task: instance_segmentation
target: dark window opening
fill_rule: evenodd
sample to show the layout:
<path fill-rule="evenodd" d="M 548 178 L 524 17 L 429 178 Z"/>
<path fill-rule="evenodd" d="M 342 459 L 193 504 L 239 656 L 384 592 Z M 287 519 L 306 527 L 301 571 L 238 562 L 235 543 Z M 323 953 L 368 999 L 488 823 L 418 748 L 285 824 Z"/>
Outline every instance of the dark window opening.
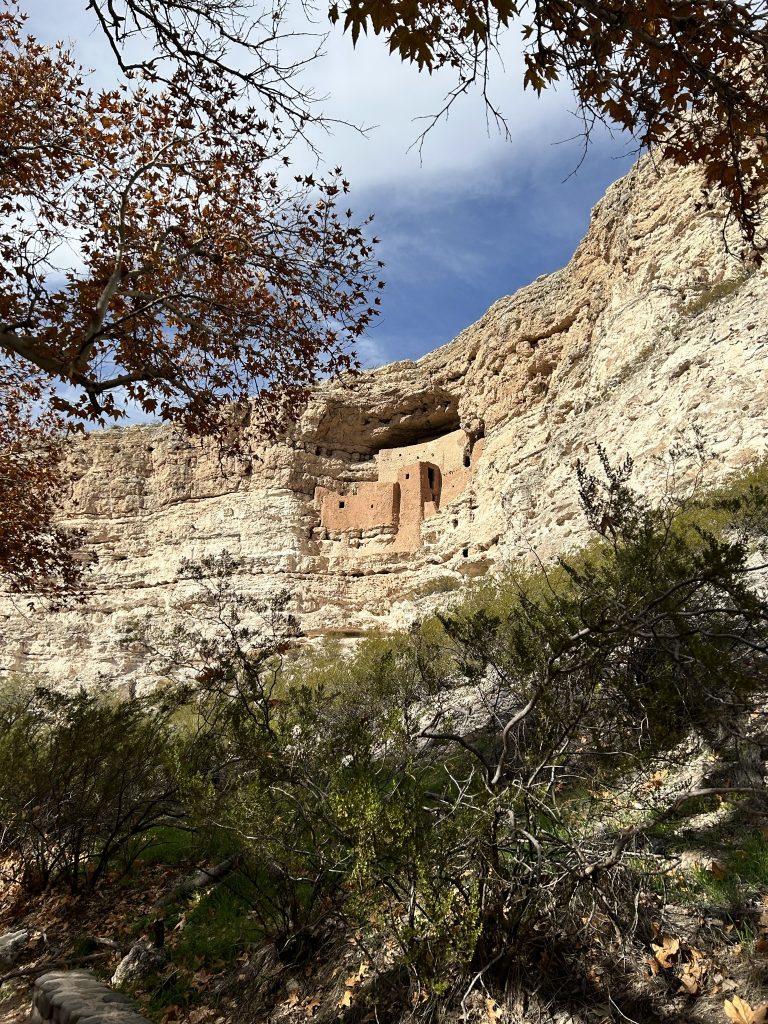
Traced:
<path fill-rule="evenodd" d="M 469 550 L 468 547 L 466 547 L 462 549 L 462 557 L 467 558 L 469 554 Z"/>
<path fill-rule="evenodd" d="M 339 509 L 344 509 L 345 507 L 345 503 L 344 501 L 340 501 L 339 504 Z"/>
<path fill-rule="evenodd" d="M 319 446 L 315 448 L 315 454 L 316 456 L 320 456 L 322 454 L 322 450 Z"/>
<path fill-rule="evenodd" d="M 471 459 L 469 455 L 465 455 L 463 461 L 464 467 L 468 469 L 471 465 Z"/>
<path fill-rule="evenodd" d="M 374 504 L 371 504 L 370 507 L 372 509 L 374 509 Z"/>
<path fill-rule="evenodd" d="M 428 483 L 430 488 L 434 488 L 434 470 L 431 466 L 428 469 Z"/>
<path fill-rule="evenodd" d="M 453 528 L 457 528 L 458 524 L 458 520 L 456 519 L 455 518 L 452 522 L 452 524 Z"/>
<path fill-rule="evenodd" d="M 405 478 L 406 480 L 410 479 L 410 474 L 408 473 L 405 474 Z"/>

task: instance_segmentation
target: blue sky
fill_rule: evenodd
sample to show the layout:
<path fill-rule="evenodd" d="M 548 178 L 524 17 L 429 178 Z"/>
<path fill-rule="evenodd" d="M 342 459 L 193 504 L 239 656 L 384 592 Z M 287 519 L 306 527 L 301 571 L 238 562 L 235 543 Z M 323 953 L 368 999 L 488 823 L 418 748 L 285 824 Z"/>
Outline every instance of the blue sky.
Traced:
<path fill-rule="evenodd" d="M 315 140 L 330 167 L 340 163 L 352 184 L 351 204 L 358 214 L 375 213 L 374 230 L 381 239 L 380 256 L 386 263 L 382 315 L 359 347 L 364 366 L 420 356 L 452 338 L 484 313 L 491 303 L 541 275 L 564 265 L 585 233 L 591 209 L 611 182 L 626 172 L 632 162 L 626 141 L 598 133 L 581 167 L 572 175 L 582 156 L 580 140 L 568 141 L 579 131 L 570 94 L 563 88 L 538 98 L 521 90 L 522 71 L 515 35 L 509 32 L 500 64 L 491 72 L 495 99 L 508 118 L 512 141 L 507 141 L 488 125 L 478 96 L 458 102 L 447 119 L 430 132 L 420 152 L 413 145 L 424 125 L 418 118 L 439 109 L 452 80 L 443 75 L 424 76 L 390 56 L 381 40 L 363 38 L 356 48 L 336 30 L 325 42 L 326 57 L 308 67 L 307 76 L 328 115 L 368 129 L 365 136 L 341 125 L 330 135 L 319 135 Z M 77 58 L 94 70 L 95 83 L 110 83 L 114 74 L 113 61 L 82 0 L 28 0 L 29 28 L 42 40 L 71 42 Z M 298 152 L 293 159 L 295 169 L 314 169 L 311 154 Z M 322 1 L 316 27 L 324 31 Z"/>
<path fill-rule="evenodd" d="M 396 189 L 379 188 L 369 197 L 376 202 L 376 228 L 382 239 L 381 253 L 386 262 L 383 313 L 362 346 L 361 357 L 371 365 L 402 358 L 416 358 L 444 343 L 481 316 L 494 301 L 567 262 L 587 229 L 591 207 L 602 197 L 606 187 L 630 166 L 631 160 L 616 155 L 615 148 L 604 143 L 592 152 L 578 174 L 566 181 L 579 155 L 573 147 L 558 147 L 555 154 L 533 148 L 484 190 L 454 188 L 450 192 L 403 197 Z"/>

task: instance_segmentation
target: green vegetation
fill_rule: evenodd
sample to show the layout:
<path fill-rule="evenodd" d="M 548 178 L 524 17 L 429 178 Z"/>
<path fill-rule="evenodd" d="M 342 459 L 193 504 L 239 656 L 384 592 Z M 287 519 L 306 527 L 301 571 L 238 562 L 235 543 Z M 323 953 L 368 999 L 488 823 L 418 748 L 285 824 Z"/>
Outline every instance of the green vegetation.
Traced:
<path fill-rule="evenodd" d="M 166 716 L 137 699 L 121 700 L 107 693 L 60 694 L 40 686 L 29 688 L 14 680 L 0 691 L 0 837 L 0 854 L 10 852 L 20 860 L 25 888 L 39 891 L 58 881 L 65 881 L 72 893 L 94 887 L 116 856 L 128 864 L 142 851 L 139 839 L 153 823 L 176 811 L 176 787 L 171 764 L 172 737 Z"/>
<path fill-rule="evenodd" d="M 461 581 L 452 576 L 444 575 L 427 581 L 414 590 L 412 597 L 426 597 L 441 594 L 454 592 L 461 589 L 462 585 Z"/>
<path fill-rule="evenodd" d="M 695 317 L 713 304 L 720 300 L 736 293 L 749 278 L 754 271 L 747 270 L 733 277 L 722 281 L 707 289 L 695 298 L 679 307 L 680 314 L 684 317 Z"/>
<path fill-rule="evenodd" d="M 0 727 L 1 797 L 15 824 L 4 851 L 37 864 L 27 836 L 48 829 L 60 749 L 76 767 L 94 742 L 74 744 L 75 732 L 97 721 L 119 761 L 142 765 L 142 792 L 160 792 L 154 807 L 182 815 L 186 831 L 151 820 L 117 844 L 109 827 L 91 826 L 81 874 L 92 886 L 121 850 L 137 872 L 159 862 L 212 861 L 238 852 L 240 868 L 220 884 L 169 910 L 174 966 L 148 995 L 154 1008 L 190 998 L 182 977 L 200 964 L 227 963 L 259 943 L 271 943 L 279 960 L 297 969 L 310 963 L 331 930 L 341 927 L 385 946 L 425 1016 L 462 999 L 479 974 L 490 987 L 526 963 L 561 962 L 564 951 L 652 933 L 662 893 L 742 909 L 768 891 L 768 852 L 754 820 L 766 811 L 762 780 L 760 695 L 767 690 L 768 605 L 754 582 L 754 556 L 768 536 L 768 468 L 764 462 L 706 497 L 673 486 L 655 508 L 630 488 L 631 460 L 615 468 L 601 450 L 601 479 L 578 467 L 578 488 L 594 542 L 550 568 L 511 568 L 504 579 L 476 584 L 456 606 L 399 635 L 369 637 L 347 658 L 333 641 L 310 656 L 292 653 L 297 630 L 284 594 L 260 603 L 242 597 L 231 583 L 239 566 L 229 554 L 182 566 L 181 574 L 199 585 L 200 600 L 187 622 L 169 631 L 153 618 L 134 623 L 126 639 L 166 661 L 167 682 L 150 705 L 82 695 L 62 705 L 7 693 Z M 729 846 L 713 825 L 695 842 L 716 847 L 723 873 L 675 872 L 694 817 L 715 810 L 724 799 L 733 810 Z M 94 821 L 91 801 L 72 804 L 67 822 Z M 55 861 L 42 883 L 79 876 Z M 107 773 L 94 775 L 90 792 L 99 792 L 115 770 L 114 759 Z M 128 722 L 119 737 L 108 731 L 116 715 Z M 698 758 L 699 775 L 685 776 Z"/>

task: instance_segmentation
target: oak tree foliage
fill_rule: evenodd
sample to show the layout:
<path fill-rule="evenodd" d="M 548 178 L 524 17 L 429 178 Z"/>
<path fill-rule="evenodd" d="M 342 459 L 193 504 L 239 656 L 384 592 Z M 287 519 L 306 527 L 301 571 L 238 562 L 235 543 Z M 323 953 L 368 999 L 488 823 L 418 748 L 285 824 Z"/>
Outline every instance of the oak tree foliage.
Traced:
<path fill-rule="evenodd" d="M 4 529 L 0 560 L 0 578 L 15 587 L 36 577 L 63 534 L 50 524 L 58 432 L 67 425 L 120 418 L 129 407 L 203 435 L 223 435 L 230 403 L 251 401 L 267 432 L 296 414 L 308 387 L 321 376 L 354 369 L 353 343 L 369 325 L 379 303 L 375 241 L 347 206 L 349 186 L 339 167 L 326 175 L 294 174 L 286 150 L 289 137 L 272 107 L 245 101 L 239 83 L 210 63 L 177 61 L 160 81 L 149 66 L 108 91 L 90 88 L 82 68 L 62 45 L 44 46 L 26 32 L 24 15 L 14 3 L 0 6 L 0 377 L 4 403 L 0 515 Z"/>
<path fill-rule="evenodd" d="M 0 421 L 0 580 L 14 592 L 51 596 L 74 592 L 81 577 L 83 563 L 75 556 L 80 534 L 63 528 L 54 522 L 58 498 L 65 483 L 62 459 L 63 428 L 60 417 L 50 410 L 41 414 L 34 410 L 45 398 L 45 382 L 21 373 L 8 373 L 0 379 L 0 401 L 3 411 Z"/>
<path fill-rule="evenodd" d="M 0 78 L 3 82 L 0 266 L 0 348 L 5 364 L 19 361 L 71 385 L 71 393 L 59 393 L 55 405 L 69 416 L 93 419 L 119 414 L 127 399 L 148 413 L 209 434 L 224 404 L 258 395 L 268 420 L 293 409 L 304 389 L 321 373 L 336 373 L 354 365 L 349 346 L 375 315 L 371 293 L 376 284 L 371 241 L 339 204 L 350 187 L 339 171 L 323 179 L 301 174 L 287 185 L 281 135 L 255 108 L 238 106 L 233 88 L 209 72 L 204 91 L 194 102 L 184 90 L 188 75 L 182 67 L 161 92 L 140 81 L 98 94 L 85 86 L 82 72 L 62 48 L 47 49 L 24 34 L 20 16 L 6 9 L 1 25 Z"/>
<path fill-rule="evenodd" d="M 539 93 L 562 82 L 572 87 L 587 137 L 597 122 L 617 125 L 631 134 L 642 148 L 651 149 L 678 165 L 701 165 L 707 192 L 722 192 L 749 245 L 759 251 L 766 243 L 760 231 L 760 211 L 768 180 L 766 142 L 768 135 L 768 4 L 763 0 L 676 0 L 466 0 L 341 0 L 330 7 L 331 21 L 340 21 L 354 40 L 368 30 L 385 38 L 392 53 L 428 72 L 447 67 L 456 73 L 456 84 L 448 96 L 443 114 L 458 96 L 479 85 L 497 123 L 506 128 L 502 112 L 488 97 L 490 60 L 504 31 L 516 26 L 521 35 L 524 64 L 523 86 Z"/>

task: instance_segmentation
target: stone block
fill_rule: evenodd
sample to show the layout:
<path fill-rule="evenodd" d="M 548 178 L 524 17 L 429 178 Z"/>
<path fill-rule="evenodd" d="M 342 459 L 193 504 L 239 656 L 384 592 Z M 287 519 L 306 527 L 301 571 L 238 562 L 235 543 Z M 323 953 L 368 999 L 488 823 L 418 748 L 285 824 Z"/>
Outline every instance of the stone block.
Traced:
<path fill-rule="evenodd" d="M 116 992 L 85 971 L 56 971 L 43 975 L 36 980 L 33 990 L 30 1024 L 122 1024 L 148 1024 L 147 1020 L 138 1014 L 135 1001 L 122 993 Z"/>
<path fill-rule="evenodd" d="M 14 964 L 29 941 L 29 932 L 25 930 L 19 930 L 0 936 L 0 967 L 5 968 Z"/>

